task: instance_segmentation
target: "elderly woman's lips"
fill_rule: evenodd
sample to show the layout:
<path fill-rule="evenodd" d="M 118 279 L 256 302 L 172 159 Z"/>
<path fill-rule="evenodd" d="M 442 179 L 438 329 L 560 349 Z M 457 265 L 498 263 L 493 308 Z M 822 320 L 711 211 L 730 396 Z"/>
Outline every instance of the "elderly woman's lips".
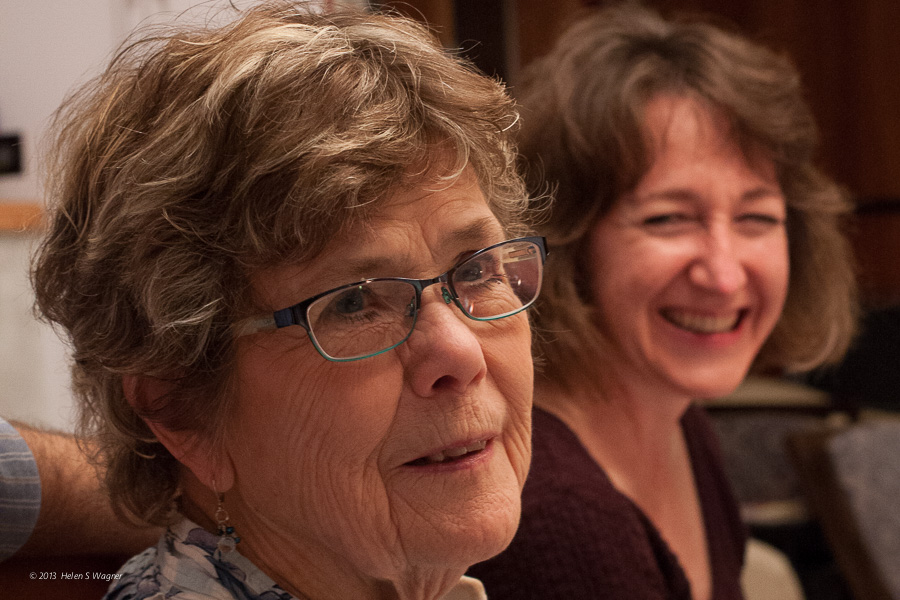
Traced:
<path fill-rule="evenodd" d="M 445 449 L 437 453 L 422 457 L 418 459 L 405 463 L 409 466 L 422 466 L 447 463 L 457 461 L 482 452 L 487 446 L 488 440 L 479 440 L 463 445 Z"/>

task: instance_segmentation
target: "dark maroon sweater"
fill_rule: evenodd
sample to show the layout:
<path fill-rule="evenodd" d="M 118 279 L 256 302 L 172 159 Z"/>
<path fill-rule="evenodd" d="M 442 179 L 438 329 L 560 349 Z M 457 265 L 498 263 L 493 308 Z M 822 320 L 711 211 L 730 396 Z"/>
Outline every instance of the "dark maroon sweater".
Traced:
<path fill-rule="evenodd" d="M 499 556 L 471 568 L 468 574 L 482 580 L 490 600 L 549 600 L 554 599 L 651 600 L 690 599 L 689 585 L 683 570 L 653 524 L 631 500 L 615 489 L 606 475 L 563 422 L 543 410 L 534 409 L 533 463 L 524 489 L 522 522 L 509 548 Z M 723 469 L 718 444 L 704 410 L 692 404 L 681 420 L 689 451 L 704 518 L 711 565 L 714 600 L 741 600 L 739 580 L 747 534 Z"/>

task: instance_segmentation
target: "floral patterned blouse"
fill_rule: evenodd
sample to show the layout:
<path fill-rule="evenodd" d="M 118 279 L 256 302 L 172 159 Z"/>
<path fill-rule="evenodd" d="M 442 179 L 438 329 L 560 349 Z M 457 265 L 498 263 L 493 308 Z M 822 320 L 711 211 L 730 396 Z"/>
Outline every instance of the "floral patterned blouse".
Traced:
<path fill-rule="evenodd" d="M 236 550 L 222 556 L 216 553 L 218 537 L 186 519 L 167 529 L 156 547 L 152 547 L 130 559 L 120 570 L 118 579 L 114 580 L 103 600 L 298 600 L 287 592 Z M 474 579 L 464 576 L 457 585 L 440 600 L 487 600 L 482 584 Z"/>

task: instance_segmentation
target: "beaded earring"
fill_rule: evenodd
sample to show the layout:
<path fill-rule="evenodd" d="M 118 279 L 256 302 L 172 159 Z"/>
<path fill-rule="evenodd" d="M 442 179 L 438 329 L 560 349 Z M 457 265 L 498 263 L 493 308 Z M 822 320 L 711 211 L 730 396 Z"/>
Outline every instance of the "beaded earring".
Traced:
<path fill-rule="evenodd" d="M 241 541 L 240 537 L 236 536 L 234 527 L 230 525 L 230 518 L 227 511 L 224 506 L 224 494 L 220 493 L 216 493 L 217 497 L 217 505 L 215 515 L 215 519 L 217 523 L 217 532 L 219 536 L 216 553 L 218 558 L 231 552 L 235 549 L 236 545 Z"/>

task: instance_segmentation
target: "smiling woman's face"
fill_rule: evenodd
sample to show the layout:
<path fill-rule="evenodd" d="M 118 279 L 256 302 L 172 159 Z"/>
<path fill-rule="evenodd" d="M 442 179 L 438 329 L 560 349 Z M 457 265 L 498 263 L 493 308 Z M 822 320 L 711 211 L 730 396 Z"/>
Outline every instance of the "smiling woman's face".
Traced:
<path fill-rule="evenodd" d="M 519 518 L 519 497 L 529 465 L 532 374 L 529 325 L 525 313 L 490 322 L 476 322 L 441 300 L 438 284 L 425 289 L 416 327 L 407 342 L 384 354 L 346 364 L 323 360 L 300 326 L 240 338 L 235 381 L 236 401 L 225 444 L 236 477 L 225 497 L 232 522 L 243 539 L 239 549 L 282 584 L 308 594 L 320 586 L 335 594 L 336 585 L 347 586 L 343 597 L 362 597 L 362 591 L 389 583 L 418 590 L 457 578 L 467 566 L 500 552 L 511 539 Z M 505 239 L 473 176 L 466 171 L 452 186 L 436 191 L 421 188 L 396 192 L 365 226 L 334 240 L 320 257 L 304 265 L 260 272 L 253 283 L 258 302 L 274 311 L 331 288 L 369 277 L 435 277 L 474 251 Z"/>
<path fill-rule="evenodd" d="M 591 291 L 606 345 L 607 378 L 626 388 L 642 387 L 655 397 L 674 396 L 692 399 L 728 394 L 739 384 L 780 317 L 788 287 L 789 267 L 785 201 L 772 160 L 756 147 L 750 156 L 733 139 L 726 116 L 690 98 L 662 95 L 651 100 L 646 107 L 646 130 L 652 146 L 652 164 L 633 191 L 618 200 L 590 231 L 587 264 L 591 271 Z"/>

